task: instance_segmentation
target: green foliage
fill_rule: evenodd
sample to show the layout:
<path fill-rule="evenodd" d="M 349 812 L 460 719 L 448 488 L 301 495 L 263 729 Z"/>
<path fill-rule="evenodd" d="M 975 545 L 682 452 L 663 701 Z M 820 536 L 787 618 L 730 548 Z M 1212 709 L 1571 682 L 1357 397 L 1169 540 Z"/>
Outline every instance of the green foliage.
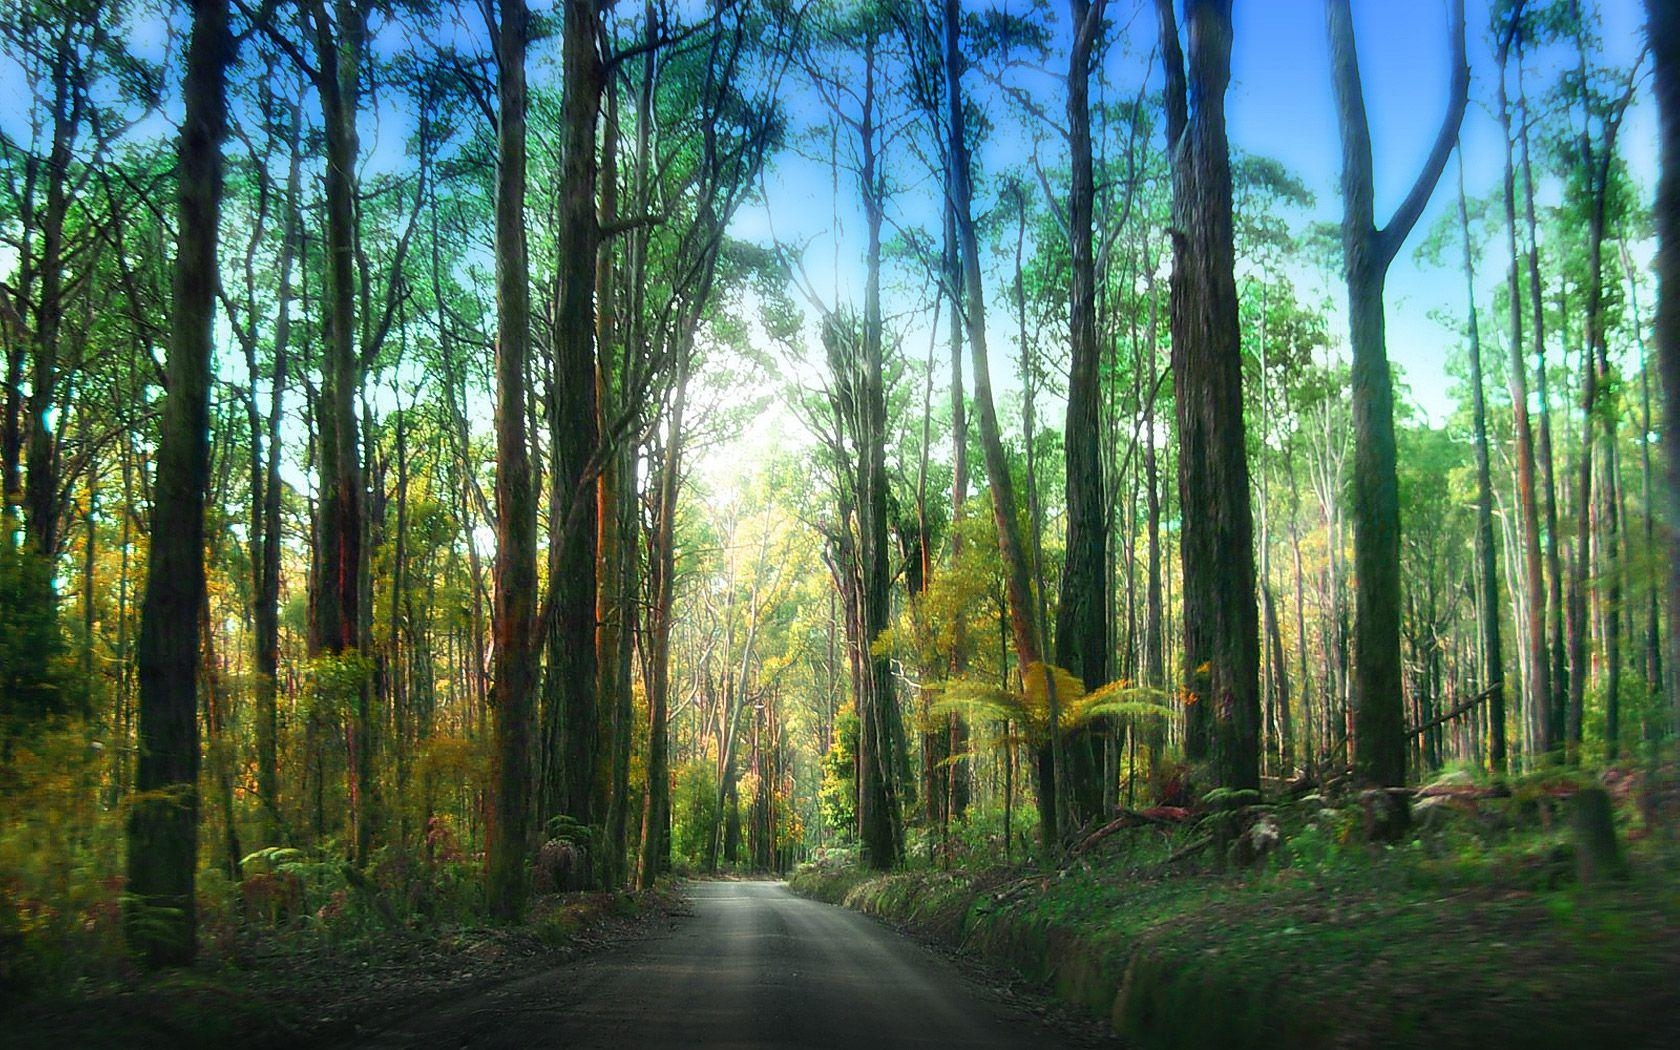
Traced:
<path fill-rule="evenodd" d="M 951 680 L 938 687 L 941 697 L 933 706 L 934 711 L 954 713 L 975 725 L 989 721 L 1012 721 L 1021 727 L 1028 743 L 1037 746 L 1049 739 L 1051 690 L 1053 685 L 1061 729 L 1067 730 L 1089 725 L 1101 718 L 1160 719 L 1171 716 L 1166 691 L 1120 679 L 1087 693 L 1079 679 L 1063 668 L 1036 662 L 1028 667 L 1021 690 L 1010 690 L 970 677 Z"/>
<path fill-rule="evenodd" d="M 675 782 L 671 798 L 673 862 L 694 870 L 703 866 L 712 832 L 719 822 L 716 775 L 711 763 L 701 760 L 682 763 L 675 768 Z"/>
<path fill-rule="evenodd" d="M 374 662 L 372 658 L 354 650 L 347 650 L 339 654 L 321 654 L 310 661 L 308 686 L 310 699 L 314 710 L 319 713 L 343 716 L 351 712 L 354 703 L 361 690 L 368 687 L 374 672 Z"/>
<path fill-rule="evenodd" d="M 850 840 L 856 830 L 856 799 L 855 772 L 859 724 L 855 713 L 848 708 L 836 720 L 834 742 L 827 753 L 821 757 L 821 780 L 819 788 L 819 804 L 822 820 L 845 840 Z"/>
<path fill-rule="evenodd" d="M 108 755 L 91 744 L 86 728 L 78 723 L 48 722 L 15 742 L 0 784 L 0 910 L 0 995 L 51 987 L 90 971 L 115 971 L 127 964 L 121 931 L 121 835 L 126 808 L 106 805 L 101 790 Z"/>
<path fill-rule="evenodd" d="M 66 711 L 66 694 L 57 663 L 63 651 L 62 638 L 53 614 L 51 566 L 13 543 L 7 529 L 0 531 L 0 766 L 15 737 L 49 717 Z"/>

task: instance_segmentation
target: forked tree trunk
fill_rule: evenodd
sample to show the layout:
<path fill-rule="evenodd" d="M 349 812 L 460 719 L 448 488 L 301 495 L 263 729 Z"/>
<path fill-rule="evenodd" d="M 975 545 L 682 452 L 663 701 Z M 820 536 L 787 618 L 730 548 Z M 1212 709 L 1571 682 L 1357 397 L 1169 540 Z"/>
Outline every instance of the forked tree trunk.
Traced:
<path fill-rule="evenodd" d="M 1349 0 L 1326 0 L 1332 72 L 1343 150 L 1343 243 L 1353 361 L 1351 371 L 1355 445 L 1353 518 L 1356 576 L 1354 766 L 1359 779 L 1376 786 L 1401 786 L 1406 778 L 1406 744 L 1400 651 L 1400 521 L 1391 375 L 1387 358 L 1383 290 L 1388 267 L 1421 215 L 1453 147 L 1467 101 L 1468 82 L 1463 1 L 1452 0 L 1451 82 L 1447 111 L 1433 147 L 1414 184 L 1386 227 L 1375 226 L 1372 152 Z M 1404 808 L 1383 832 L 1397 833 L 1405 826 Z"/>

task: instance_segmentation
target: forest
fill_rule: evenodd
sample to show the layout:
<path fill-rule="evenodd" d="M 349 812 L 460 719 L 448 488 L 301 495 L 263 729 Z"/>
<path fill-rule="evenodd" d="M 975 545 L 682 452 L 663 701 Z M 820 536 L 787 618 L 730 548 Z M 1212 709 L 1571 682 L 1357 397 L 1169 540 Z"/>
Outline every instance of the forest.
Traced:
<path fill-rule="evenodd" d="M 421 989 L 418 955 L 523 974 L 660 921 L 709 930 L 724 879 L 790 879 L 793 892 L 877 915 L 1023 976 L 1136 1045 L 1461 1045 L 1664 1044 L 1680 1030 L 1680 764 L 1680 4 L 1670 0 L 1057 0 L 9 0 L 0 6 L 0 481 L 0 1013 L 65 1044 L 221 1045 L 308 1034 L 324 1046 L 369 1034 L 299 1021 L 311 996 L 372 1017 L 368 959 Z M 802 1045 L 805 1036 L 725 1029 L 718 1043 Z M 711 1045 L 629 1027 L 621 1045 Z"/>

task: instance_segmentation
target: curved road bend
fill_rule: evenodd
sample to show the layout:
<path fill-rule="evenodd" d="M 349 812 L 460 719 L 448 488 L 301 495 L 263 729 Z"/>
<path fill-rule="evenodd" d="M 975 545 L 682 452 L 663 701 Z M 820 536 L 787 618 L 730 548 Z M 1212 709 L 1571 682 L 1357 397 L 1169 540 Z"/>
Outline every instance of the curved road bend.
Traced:
<path fill-rule="evenodd" d="M 1061 1046 L 1067 1037 L 961 974 L 949 961 L 858 913 L 796 897 L 780 882 L 707 882 L 686 887 L 694 915 L 680 919 L 669 929 L 431 1011 L 407 1016 L 373 1038 L 368 1046 L 632 1048 L 687 1047 L 915 1047 L 1017 1048 Z"/>

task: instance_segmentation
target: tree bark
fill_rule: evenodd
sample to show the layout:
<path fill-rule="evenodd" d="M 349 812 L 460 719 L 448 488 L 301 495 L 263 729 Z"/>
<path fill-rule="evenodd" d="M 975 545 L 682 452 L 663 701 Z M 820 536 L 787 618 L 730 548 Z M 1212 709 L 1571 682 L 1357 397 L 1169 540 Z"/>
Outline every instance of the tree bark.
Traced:
<path fill-rule="evenodd" d="M 1067 111 L 1071 168 L 1071 183 L 1067 210 L 1071 260 L 1069 294 L 1070 365 L 1065 432 L 1066 551 L 1056 616 L 1054 662 L 1081 679 L 1088 691 L 1104 685 L 1111 678 L 1108 561 L 1108 507 L 1101 456 L 1100 377 L 1101 353 L 1097 336 L 1097 268 L 1093 248 L 1094 177 L 1090 120 L 1089 80 L 1093 59 L 1106 8 L 1106 0 L 1069 0 L 1074 37 L 1069 59 Z M 1089 821 L 1101 813 L 1102 787 L 1095 734 L 1081 731 L 1066 742 L 1069 764 L 1065 779 L 1070 789 L 1069 810 L 1077 824 Z"/>
<path fill-rule="evenodd" d="M 536 610 L 536 502 L 526 434 L 526 370 L 530 339 L 529 272 L 524 215 L 527 145 L 525 61 L 529 16 L 524 0 L 501 0 L 500 22 L 496 28 L 499 69 L 498 163 L 495 207 L 498 334 L 496 353 L 496 534 L 491 707 L 494 720 L 493 812 L 488 831 L 488 903 L 492 915 L 503 922 L 516 921 L 522 913 L 527 888 L 525 875 L 531 833 L 533 696 L 537 671 Z"/>
<path fill-rule="evenodd" d="M 544 682 L 542 816 L 566 816 L 584 827 L 603 821 L 607 770 L 603 757 L 595 639 L 596 624 L 598 513 L 591 470 L 600 442 L 596 400 L 595 291 L 598 242 L 596 134 L 606 73 L 600 50 L 600 19 L 596 0 L 565 0 L 563 24 L 563 148 L 560 214 L 561 243 L 553 314 L 549 582 L 552 616 L 547 617 L 547 665 Z"/>
<path fill-rule="evenodd" d="M 209 482 L 209 395 L 212 378 L 213 317 L 218 279 L 216 254 L 222 192 L 221 145 L 227 126 L 226 76 L 235 53 L 227 0 L 195 0 L 184 90 L 186 112 L 178 148 L 178 238 L 172 290 L 172 333 L 167 367 L 169 378 L 158 453 L 151 541 L 137 652 L 140 687 L 138 791 L 129 814 L 125 930 L 130 947 L 150 966 L 188 965 L 196 956 L 195 874 L 197 865 L 199 744 L 197 719 L 200 628 L 199 612 L 205 599 L 204 514 Z"/>
<path fill-rule="evenodd" d="M 1190 47 L 1186 66 L 1171 2 L 1157 0 L 1163 53 L 1167 66 L 1166 130 L 1173 163 L 1174 262 L 1170 286 L 1173 372 L 1180 448 L 1179 467 L 1188 750 L 1192 759 L 1211 758 L 1216 785 L 1229 789 L 1258 790 L 1260 752 L 1259 635 L 1250 487 L 1243 409 L 1242 368 L 1234 262 L 1232 191 L 1224 102 L 1229 81 L 1232 34 L 1230 0 L 1189 0 L 1185 15 Z"/>
<path fill-rule="evenodd" d="M 1432 150 L 1411 189 L 1386 227 L 1375 226 L 1372 152 L 1349 0 L 1326 0 L 1333 84 L 1343 147 L 1343 242 L 1353 360 L 1351 373 L 1355 444 L 1353 517 L 1356 578 L 1355 663 L 1356 688 L 1354 766 L 1359 779 L 1376 786 L 1401 786 L 1406 778 L 1406 747 L 1400 651 L 1400 524 L 1391 373 L 1387 359 L 1383 291 L 1387 270 L 1427 203 L 1456 140 L 1467 99 L 1468 86 L 1463 1 L 1454 0 L 1451 7 L 1452 65 L 1448 109 Z M 1396 833 L 1405 825 L 1403 818 L 1386 831 Z"/>

